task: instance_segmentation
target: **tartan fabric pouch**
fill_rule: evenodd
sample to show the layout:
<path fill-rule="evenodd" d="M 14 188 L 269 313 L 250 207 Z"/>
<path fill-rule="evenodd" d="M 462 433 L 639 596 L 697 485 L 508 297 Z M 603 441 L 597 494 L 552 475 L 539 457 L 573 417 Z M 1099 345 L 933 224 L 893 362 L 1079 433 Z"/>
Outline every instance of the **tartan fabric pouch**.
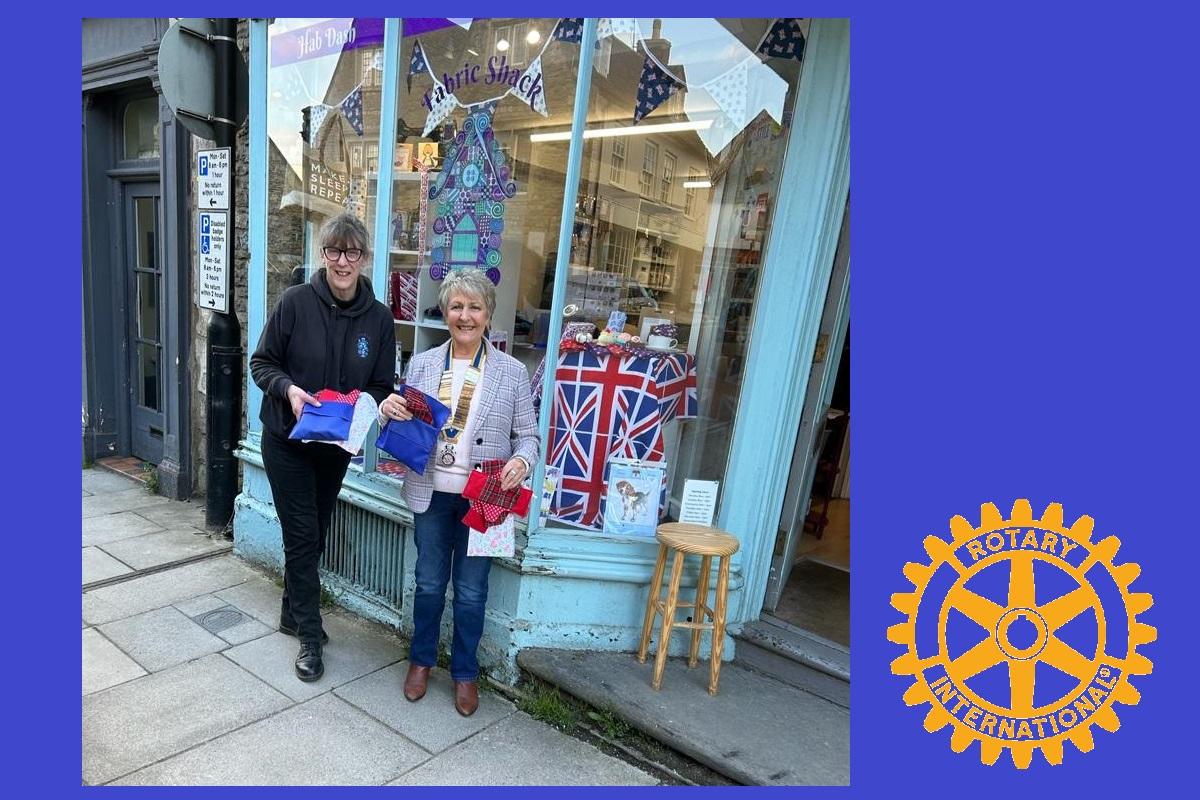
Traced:
<path fill-rule="evenodd" d="M 474 530 L 484 532 L 490 527 L 504 522 L 511 512 L 520 515 L 527 514 L 533 492 L 522 486 L 507 491 L 501 488 L 500 472 L 506 462 L 499 459 L 483 461 L 469 476 L 462 495 L 470 501 L 470 509 L 462 521 Z"/>
<path fill-rule="evenodd" d="M 388 453 L 422 476 L 433 453 L 439 432 L 450 415 L 449 409 L 439 401 L 406 384 L 402 389 L 408 406 L 414 417 L 407 421 L 389 420 L 381 429 L 375 444 L 378 448 Z"/>
<path fill-rule="evenodd" d="M 344 441 L 348 439 L 356 402 L 360 393 L 358 390 L 345 394 L 328 389 L 323 389 L 314 396 L 322 404 L 318 406 L 306 404 L 300 416 L 289 435 L 289 439 L 298 440 L 333 441 Z"/>

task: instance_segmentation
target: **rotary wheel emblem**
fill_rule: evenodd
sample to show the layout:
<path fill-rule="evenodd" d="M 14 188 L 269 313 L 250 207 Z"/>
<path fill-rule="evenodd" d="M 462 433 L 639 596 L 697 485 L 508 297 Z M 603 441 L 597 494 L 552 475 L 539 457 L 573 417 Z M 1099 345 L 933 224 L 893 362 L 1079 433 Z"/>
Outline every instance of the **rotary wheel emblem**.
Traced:
<path fill-rule="evenodd" d="M 908 649 L 891 663 L 892 674 L 914 677 L 903 698 L 907 705 L 929 704 L 924 726 L 930 733 L 951 725 L 951 749 L 961 753 L 978 740 L 982 763 L 992 765 L 1007 748 L 1017 768 L 1028 768 L 1036 747 L 1053 766 L 1062 763 L 1065 739 L 1084 753 L 1093 749 L 1092 724 L 1113 733 L 1121 726 L 1114 704 L 1136 705 L 1141 697 L 1128 678 L 1151 673 L 1154 664 L 1136 649 L 1156 639 L 1156 629 L 1135 619 L 1153 605 L 1152 595 L 1129 591 L 1141 568 L 1136 563 L 1115 564 L 1120 541 L 1111 536 L 1093 544 L 1093 518 L 1083 516 L 1064 528 L 1062 506 L 1050 504 L 1040 519 L 1034 518 L 1028 500 L 1017 500 L 1007 520 L 991 502 L 982 506 L 979 528 L 957 515 L 951 521 L 951 541 L 932 535 L 923 540 L 930 564 L 907 563 L 903 571 L 915 591 L 891 595 L 891 605 L 908 619 L 887 629 L 888 639 Z"/>

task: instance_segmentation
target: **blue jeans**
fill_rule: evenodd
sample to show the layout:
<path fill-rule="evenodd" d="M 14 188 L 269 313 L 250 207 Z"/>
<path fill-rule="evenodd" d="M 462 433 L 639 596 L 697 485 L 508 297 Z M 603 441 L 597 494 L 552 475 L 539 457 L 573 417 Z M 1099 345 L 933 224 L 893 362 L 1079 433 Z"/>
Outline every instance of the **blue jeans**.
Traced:
<path fill-rule="evenodd" d="M 453 681 L 476 681 L 479 673 L 477 650 L 482 634 L 492 558 L 466 555 L 469 529 L 461 520 L 469 508 L 469 501 L 459 495 L 434 491 L 428 511 L 415 514 L 415 540 L 418 554 L 415 572 L 416 583 L 413 609 L 414 631 L 409 658 L 413 665 L 435 667 L 437 660 L 437 647 L 448 582 L 453 577 L 453 634 L 450 671 Z"/>

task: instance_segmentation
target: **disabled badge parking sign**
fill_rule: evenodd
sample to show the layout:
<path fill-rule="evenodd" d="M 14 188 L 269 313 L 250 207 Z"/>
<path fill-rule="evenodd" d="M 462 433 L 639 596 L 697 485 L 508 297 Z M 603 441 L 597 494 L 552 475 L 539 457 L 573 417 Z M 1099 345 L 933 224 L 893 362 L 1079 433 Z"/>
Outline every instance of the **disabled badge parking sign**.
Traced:
<path fill-rule="evenodd" d="M 979 742 L 981 762 L 992 766 L 1006 748 L 1017 768 L 1028 768 L 1037 749 L 1051 766 L 1063 763 L 1065 741 L 1083 753 L 1094 747 L 1093 726 L 1115 733 L 1120 726 L 1116 705 L 1135 706 L 1141 699 L 1132 679 L 1152 673 L 1153 664 L 1137 648 L 1156 640 L 1156 629 L 1137 620 L 1154 603 L 1151 595 L 1130 590 L 1141 571 L 1138 563 L 1115 563 L 1120 541 L 1112 535 L 1094 542 L 1094 521 L 1085 515 L 1064 527 L 1062 505 L 1052 504 L 1036 519 L 1027 500 L 1017 500 L 1007 520 L 992 503 L 983 504 L 978 528 L 959 515 L 950 522 L 951 540 L 929 535 L 923 544 L 930 563 L 907 563 L 902 571 L 914 589 L 892 595 L 890 604 L 907 618 L 887 629 L 888 640 L 907 648 L 891 665 L 892 673 L 913 678 L 902 699 L 908 705 L 928 704 L 923 726 L 931 733 L 951 726 L 950 748 L 960 754 Z"/>

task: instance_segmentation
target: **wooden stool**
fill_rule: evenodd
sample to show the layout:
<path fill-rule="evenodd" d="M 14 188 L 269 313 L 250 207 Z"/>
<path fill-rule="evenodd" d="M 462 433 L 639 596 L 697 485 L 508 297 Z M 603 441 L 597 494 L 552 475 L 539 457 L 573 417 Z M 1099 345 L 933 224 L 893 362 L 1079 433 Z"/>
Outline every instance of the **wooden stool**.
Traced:
<path fill-rule="evenodd" d="M 689 668 L 697 666 L 701 632 L 707 630 L 712 631 L 710 677 L 708 691 L 710 695 L 717 695 L 726 620 L 727 592 L 730 558 L 739 548 L 739 541 L 733 536 L 716 528 L 684 523 L 667 523 L 657 527 L 656 538 L 659 543 L 659 552 L 649 591 L 638 657 L 639 662 L 645 663 L 655 615 L 661 612 L 663 619 L 652 682 L 655 691 L 660 688 L 665 668 L 670 635 L 674 627 L 690 628 L 692 632 L 688 663 Z M 692 603 L 679 603 L 678 592 L 685 554 L 696 554 L 702 557 L 695 598 Z M 715 610 L 707 605 L 708 583 L 712 556 L 720 557 L 715 597 Z M 669 550 L 675 551 L 671 576 L 665 600 L 661 596 L 660 587 Z M 681 608 L 694 609 L 692 622 L 675 622 L 676 611 Z M 706 616 L 712 622 L 704 622 Z"/>

